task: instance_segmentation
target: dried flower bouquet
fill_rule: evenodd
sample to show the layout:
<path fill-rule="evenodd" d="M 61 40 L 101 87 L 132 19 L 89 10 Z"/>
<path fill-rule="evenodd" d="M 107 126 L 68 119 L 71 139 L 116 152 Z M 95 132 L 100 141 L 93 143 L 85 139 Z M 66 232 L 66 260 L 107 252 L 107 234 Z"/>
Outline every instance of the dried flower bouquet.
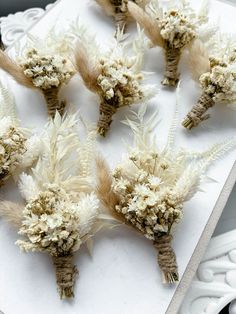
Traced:
<path fill-rule="evenodd" d="M 95 0 L 103 9 L 108 16 L 112 16 L 114 19 L 116 23 L 116 31 L 115 36 L 117 35 L 119 31 L 121 31 L 125 32 L 127 23 L 132 19 L 131 15 L 129 13 L 127 5 L 128 4 L 128 0 Z M 131 0 L 139 6 L 143 8 L 148 4 L 149 0 Z"/>
<path fill-rule="evenodd" d="M 61 114 L 63 114 L 66 105 L 66 101 L 60 101 L 58 95 L 62 86 L 67 84 L 75 73 L 74 68 L 69 55 L 65 53 L 62 38 L 57 37 L 59 41 L 56 43 L 52 40 L 53 33 L 49 33 L 48 37 L 43 41 L 32 36 L 29 37 L 27 46 L 24 48 L 23 56 L 18 58 L 18 61 L 13 61 L 4 51 L 0 50 L 0 68 L 10 74 L 19 84 L 32 89 L 37 89 L 41 91 L 46 101 L 48 110 L 48 115 L 54 117 L 57 110 Z"/>
<path fill-rule="evenodd" d="M 189 64 L 193 79 L 200 85 L 201 95 L 196 105 L 194 105 L 182 123 L 185 128 L 190 129 L 199 125 L 203 121 L 208 119 L 210 115 L 205 113 L 217 103 L 230 104 L 236 104 L 236 47 L 235 40 L 231 40 L 225 36 L 224 37 L 218 35 L 216 39 L 209 45 L 212 49 L 208 49 L 200 40 L 196 40 L 190 49 L 189 54 Z"/>
<path fill-rule="evenodd" d="M 133 2 L 129 1 L 128 8 L 130 14 L 140 25 L 144 30 L 147 36 L 151 41 L 152 46 L 159 46 L 164 50 L 165 54 L 166 63 L 164 79 L 163 79 L 162 84 L 168 86 L 176 86 L 179 79 L 178 66 L 183 50 L 190 46 L 194 39 L 198 38 L 201 36 L 207 40 L 212 34 L 213 28 L 207 28 L 206 23 L 208 19 L 207 1 L 203 1 L 202 7 L 199 12 L 195 12 L 189 5 L 188 1 L 182 0 L 178 1 L 178 6 L 175 1 L 169 1 L 167 9 L 161 8 L 159 5 L 157 0 L 152 0 L 146 7 L 146 11 L 139 7 Z"/>
<path fill-rule="evenodd" d="M 110 211 L 111 215 L 119 221 L 127 224 L 133 227 L 140 232 L 147 238 L 151 240 L 158 252 L 158 263 L 163 274 L 163 283 L 170 283 L 176 282 L 179 278 L 176 257 L 171 245 L 173 227 L 181 221 L 183 214 L 183 209 L 184 203 L 190 199 L 197 192 L 201 178 L 208 166 L 218 157 L 232 147 L 235 143 L 232 139 L 222 144 L 216 144 L 208 151 L 201 153 L 194 153 L 182 150 L 178 151 L 174 151 L 173 146 L 173 141 L 175 121 L 171 129 L 167 145 L 162 151 L 158 149 L 155 139 L 150 133 L 156 125 L 156 117 L 155 113 L 148 121 L 144 122 L 144 115 L 145 109 L 140 112 L 126 122 L 130 127 L 134 134 L 134 145 L 129 150 L 122 163 L 116 167 L 111 175 L 109 170 L 103 160 L 99 160 L 97 169 L 99 178 L 98 191 L 99 198 L 105 207 Z"/>
<path fill-rule="evenodd" d="M 40 141 L 38 137 L 31 135 L 29 130 L 20 126 L 20 122 L 16 115 L 16 111 L 14 98 L 12 94 L 0 83 L 0 187 L 12 176 L 14 177 L 27 167 L 31 166 L 38 156 L 40 149 Z"/>
<path fill-rule="evenodd" d="M 134 54 L 130 56 L 127 50 L 127 45 L 122 42 L 122 32 L 119 36 L 110 49 L 105 53 L 101 53 L 94 43 L 94 40 L 90 40 L 87 35 L 81 37 L 78 42 L 75 54 L 76 66 L 87 88 L 91 91 L 99 96 L 100 100 L 100 105 L 99 109 L 100 113 L 98 124 L 98 133 L 102 136 L 106 136 L 112 122 L 112 117 L 120 108 L 137 103 L 141 103 L 147 101 L 157 93 L 157 89 L 155 85 L 146 84 L 142 84 L 148 73 L 143 73 L 140 68 L 142 63 L 143 53 L 142 43 L 143 39 L 141 32 L 139 32 L 139 36 L 133 46 Z"/>
<path fill-rule="evenodd" d="M 24 208 L 10 202 L 0 202 L 0 214 L 19 228 L 19 234 L 24 237 L 16 242 L 23 251 L 38 251 L 47 253 L 51 256 L 55 267 L 58 288 L 61 298 L 71 298 L 74 294 L 74 287 L 77 270 L 73 263 L 73 254 L 80 249 L 81 243 L 87 243 L 98 229 L 99 224 L 97 221 L 98 215 L 99 201 L 95 193 L 96 180 L 94 168 L 95 141 L 96 131 L 89 131 L 85 140 L 81 141 L 76 130 L 77 120 L 75 114 L 62 117 L 57 112 L 55 118 L 49 122 L 42 140 L 43 144 L 43 154 L 29 174 L 24 173 L 20 175 L 19 188 L 26 203 Z"/>

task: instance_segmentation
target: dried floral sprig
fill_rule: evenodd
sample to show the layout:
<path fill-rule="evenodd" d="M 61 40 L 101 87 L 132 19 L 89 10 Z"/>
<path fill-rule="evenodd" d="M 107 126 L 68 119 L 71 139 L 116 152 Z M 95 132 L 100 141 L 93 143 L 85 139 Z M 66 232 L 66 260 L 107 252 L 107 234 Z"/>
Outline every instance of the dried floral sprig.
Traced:
<path fill-rule="evenodd" d="M 25 168 L 30 166 L 35 161 L 39 154 L 41 148 L 40 139 L 36 136 L 31 136 L 30 131 L 21 127 L 18 119 L 16 115 L 14 96 L 0 83 L 0 186 L 2 186 L 11 176 L 16 177 L 17 174 Z"/>
<path fill-rule="evenodd" d="M 136 103 L 141 103 L 146 101 L 153 97 L 157 92 L 156 85 L 142 84 L 145 78 L 148 73 L 141 72 L 140 67 L 142 63 L 143 53 L 142 45 L 143 37 L 141 31 L 137 40 L 135 41 L 133 47 L 134 53 L 131 57 L 127 50 L 127 46 L 122 42 L 121 38 L 117 38 L 110 49 L 102 55 L 99 50 L 95 49 L 96 45 L 90 46 L 95 42 L 88 39 L 87 35 L 83 35 L 79 40 L 77 44 L 77 48 L 75 54 L 76 66 L 87 88 L 98 95 L 100 99 L 100 115 L 98 123 L 98 131 L 101 136 L 106 136 L 112 122 L 112 118 L 118 109 Z M 121 32 L 119 36 L 124 36 Z"/>
<path fill-rule="evenodd" d="M 128 24 L 131 19 L 132 21 L 132 17 L 129 13 L 127 5 L 128 5 L 128 0 L 95 0 L 103 9 L 108 16 L 112 16 L 114 18 L 116 25 L 116 31 L 115 35 L 116 37 L 120 30 L 121 31 L 125 32 L 127 24 Z M 131 0 L 135 3 L 142 8 L 144 8 L 149 2 L 149 0 Z"/>
<path fill-rule="evenodd" d="M 236 104 L 236 40 L 232 46 L 232 44 L 226 36 L 226 42 L 228 39 L 228 48 L 227 45 L 220 46 L 223 42 L 222 37 L 218 38 L 219 52 L 216 54 L 209 51 L 200 40 L 196 40 L 190 49 L 189 54 L 189 63 L 193 79 L 198 83 L 201 89 L 202 93 L 196 105 L 193 106 L 191 110 L 187 115 L 182 123 L 183 126 L 189 130 L 199 125 L 203 121 L 208 119 L 210 115 L 205 113 L 217 103 L 230 104 Z"/>
<path fill-rule="evenodd" d="M 94 168 L 95 164 L 95 148 L 96 130 L 88 131 L 85 141 L 81 141 L 78 135 L 76 114 L 69 114 L 63 118 L 57 112 L 55 118 L 48 123 L 45 133 L 42 138 L 43 145 L 42 156 L 28 174 L 24 173 L 20 175 L 19 188 L 26 204 L 20 211 L 15 203 L 4 202 L 0 203 L 0 214 L 15 225 L 20 225 L 19 234 L 24 237 L 16 242 L 24 252 L 35 251 L 45 252 L 51 256 L 55 267 L 58 287 L 61 298 L 71 298 L 74 294 L 74 287 L 77 270 L 73 263 L 73 254 L 80 249 L 81 244 L 89 240 L 100 227 L 98 220 L 99 201 L 95 193 L 96 179 Z M 16 216 L 13 220 L 12 208 L 16 212 Z"/>
<path fill-rule="evenodd" d="M 173 131 L 176 121 L 174 122 L 169 135 L 168 143 L 162 151 L 157 147 L 155 139 L 150 133 L 154 128 L 156 124 L 156 114 L 146 121 L 144 121 L 145 109 L 136 114 L 134 112 L 134 117 L 125 121 L 130 127 L 134 134 L 134 144 L 121 164 L 116 167 L 111 175 L 104 161 L 100 161 L 97 168 L 99 180 L 98 189 L 98 194 L 100 199 L 103 204 L 110 212 L 113 217 L 133 227 L 140 232 L 147 238 L 151 240 L 158 251 L 158 262 L 163 274 L 163 283 L 172 283 L 179 280 L 178 269 L 175 254 L 171 246 L 173 226 L 179 223 L 183 215 L 183 209 L 184 203 L 192 197 L 197 192 L 200 181 L 208 166 L 217 158 L 235 145 L 235 140 L 229 140 L 224 143 L 215 145 L 210 149 L 203 153 L 194 153 L 182 150 L 176 152 L 173 148 Z"/>
<path fill-rule="evenodd" d="M 60 101 L 58 95 L 62 85 L 67 84 L 75 73 L 75 71 L 69 55 L 69 45 L 66 46 L 66 51 L 62 50 L 65 49 L 65 44 L 58 44 L 54 47 L 51 40 L 49 42 L 49 34 L 45 43 L 32 36 L 29 37 L 28 42 L 23 52 L 23 56 L 18 58 L 18 61 L 13 61 L 7 54 L 7 53 L 0 50 L 0 68 L 8 73 L 20 84 L 28 88 L 41 90 L 47 103 L 48 113 L 52 118 L 57 110 L 60 114 L 63 114 L 66 105 L 66 101 Z M 39 47 L 39 42 L 41 43 L 41 47 Z"/>
<path fill-rule="evenodd" d="M 195 12 L 190 6 L 189 2 L 184 0 L 178 1 L 178 6 L 175 1 L 169 1 L 167 9 L 161 8 L 157 0 L 153 0 L 147 5 L 145 11 L 129 0 L 128 7 L 130 14 L 140 25 L 144 30 L 147 36 L 151 41 L 152 46 L 158 46 L 164 49 L 166 62 L 164 79 L 163 79 L 162 84 L 168 86 L 176 86 L 178 82 L 179 78 L 178 66 L 183 50 L 191 44 L 195 38 L 199 38 L 201 35 L 206 41 L 212 34 L 212 28 L 205 26 L 208 19 L 207 1 L 203 0 L 203 3 L 199 12 Z"/>

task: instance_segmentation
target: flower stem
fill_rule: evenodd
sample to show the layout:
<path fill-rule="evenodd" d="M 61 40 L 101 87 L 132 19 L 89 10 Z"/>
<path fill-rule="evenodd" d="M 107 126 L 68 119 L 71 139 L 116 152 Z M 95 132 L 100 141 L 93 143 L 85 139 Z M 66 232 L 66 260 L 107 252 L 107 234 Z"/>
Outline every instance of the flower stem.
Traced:
<path fill-rule="evenodd" d="M 172 237 L 170 234 L 165 234 L 158 237 L 157 237 L 153 243 L 156 248 L 157 248 L 158 252 L 158 258 L 157 256 L 158 263 L 163 274 L 163 283 L 173 283 L 178 282 L 179 278 L 175 252 L 173 250 L 171 245 Z"/>
<path fill-rule="evenodd" d="M 48 110 L 48 114 L 50 117 L 54 117 L 57 110 L 60 114 L 61 115 L 63 115 L 66 104 L 66 102 L 64 101 L 60 101 L 58 97 L 58 95 L 60 88 L 58 87 L 53 87 L 48 89 L 42 90 L 44 97 L 46 101 Z"/>
<path fill-rule="evenodd" d="M 196 105 L 194 105 L 190 112 L 189 112 L 184 120 L 183 119 L 182 125 L 189 130 L 195 127 L 203 121 L 208 119 L 210 116 L 209 114 L 205 114 L 207 110 L 215 105 L 215 103 L 211 96 L 208 94 L 204 92 L 203 92 Z"/>
<path fill-rule="evenodd" d="M 58 288 L 61 299 L 71 298 L 74 297 L 74 288 L 76 275 L 78 274 L 78 270 L 77 270 L 76 266 L 73 265 L 73 255 L 68 255 L 66 256 L 53 256 L 53 261 L 56 271 L 56 276 Z"/>
<path fill-rule="evenodd" d="M 166 43 L 164 48 L 165 50 L 165 55 L 166 63 L 164 79 L 163 78 L 162 84 L 166 86 L 171 86 L 175 87 L 177 84 L 179 80 L 178 65 L 180 60 L 181 54 L 181 49 L 178 48 L 178 49 L 170 47 L 168 43 Z"/>
<path fill-rule="evenodd" d="M 114 114 L 115 114 L 117 110 L 117 106 L 110 104 L 105 101 L 102 101 L 100 105 L 100 115 L 98 123 L 98 132 L 101 136 L 105 137 L 109 129 L 112 122 L 112 118 Z"/>

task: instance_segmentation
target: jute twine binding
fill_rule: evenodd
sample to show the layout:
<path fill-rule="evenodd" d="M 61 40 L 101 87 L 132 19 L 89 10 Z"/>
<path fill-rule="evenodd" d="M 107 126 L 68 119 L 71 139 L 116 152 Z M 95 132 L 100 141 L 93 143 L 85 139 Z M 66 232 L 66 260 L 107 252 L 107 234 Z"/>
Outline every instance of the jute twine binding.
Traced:
<path fill-rule="evenodd" d="M 53 257 L 53 262 L 55 266 L 57 283 L 61 299 L 74 297 L 74 288 L 76 276 L 78 273 L 77 267 L 73 265 L 73 258 L 72 254 L 67 256 L 63 256 Z"/>
<path fill-rule="evenodd" d="M 112 118 L 115 113 L 116 113 L 117 109 L 117 107 L 106 102 L 102 102 L 100 105 L 100 115 L 99 120 L 97 125 L 98 127 L 98 132 L 101 136 L 105 137 L 109 129 L 112 122 Z"/>
<path fill-rule="evenodd" d="M 188 113 L 182 124 L 185 128 L 189 129 L 189 130 L 196 126 L 203 121 L 208 119 L 210 116 L 209 114 L 205 114 L 207 110 L 213 106 L 214 106 L 215 103 L 210 95 L 206 93 L 203 93 L 198 101 L 198 103 L 197 104 L 193 106 L 192 110 Z"/>
<path fill-rule="evenodd" d="M 154 245 L 158 251 L 158 255 L 157 258 L 159 266 L 163 273 L 163 283 L 174 283 L 178 281 L 179 279 L 177 262 L 176 261 L 176 257 L 174 252 L 171 246 L 172 236 L 173 235 L 167 235 L 167 234 L 156 238 L 155 242 L 154 240 Z"/>
<path fill-rule="evenodd" d="M 167 43 L 165 46 L 165 53 L 166 65 L 164 78 L 162 82 L 163 85 L 168 86 L 176 86 L 179 80 L 178 65 L 180 60 L 181 54 L 181 49 L 177 49 L 169 47 L 169 46 Z"/>
<path fill-rule="evenodd" d="M 61 115 L 63 115 L 66 104 L 66 102 L 64 101 L 60 101 L 58 98 L 59 89 L 58 87 L 55 87 L 44 90 L 43 89 L 43 94 L 47 103 L 48 110 L 48 114 L 50 117 L 54 117 L 57 110 L 60 114 Z"/>

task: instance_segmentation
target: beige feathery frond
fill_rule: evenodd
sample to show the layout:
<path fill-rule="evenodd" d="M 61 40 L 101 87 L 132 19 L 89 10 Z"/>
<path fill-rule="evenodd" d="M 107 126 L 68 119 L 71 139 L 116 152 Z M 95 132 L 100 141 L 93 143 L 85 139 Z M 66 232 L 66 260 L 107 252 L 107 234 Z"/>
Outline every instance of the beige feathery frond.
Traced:
<path fill-rule="evenodd" d="M 131 16 L 137 21 L 144 30 L 145 33 L 148 38 L 152 41 L 153 45 L 163 47 L 163 40 L 160 33 L 160 28 L 158 24 L 158 21 L 153 18 L 147 14 L 144 10 L 134 3 L 130 1 L 128 3 L 128 9 Z"/>
<path fill-rule="evenodd" d="M 119 215 L 115 209 L 115 206 L 119 203 L 119 199 L 118 195 L 113 192 L 112 187 L 112 179 L 110 171 L 108 166 L 104 159 L 101 157 L 97 157 L 96 161 L 97 171 L 97 194 L 104 207 L 107 209 L 114 218 L 122 222 L 125 222 L 124 218 L 120 215 Z"/>
<path fill-rule="evenodd" d="M 189 66 L 191 73 L 193 79 L 197 82 L 199 82 L 199 79 L 202 74 L 210 71 L 210 65 L 209 56 L 207 51 L 203 43 L 198 39 L 193 42 L 194 43 L 190 46 L 189 53 Z"/>
<path fill-rule="evenodd" d="M 107 0 L 95 0 L 103 9 L 108 16 L 113 16 L 115 15 L 114 6 L 112 6 L 111 1 Z"/>
<path fill-rule="evenodd" d="M 14 62 L 4 51 L 0 50 L 0 68 L 9 74 L 20 84 L 26 87 L 31 88 L 35 88 L 30 79 L 25 76 L 21 67 Z"/>
<path fill-rule="evenodd" d="M 10 223 L 13 227 L 18 228 L 21 226 L 22 219 L 23 217 L 22 212 L 24 208 L 24 206 L 17 203 L 12 202 L 8 201 L 1 201 L 0 204 L 0 217 L 4 218 L 6 221 Z"/>
<path fill-rule="evenodd" d="M 100 74 L 99 66 L 93 62 L 90 58 L 86 49 L 86 48 L 81 41 L 78 41 L 75 52 L 75 65 L 83 80 L 87 88 L 93 92 L 98 90 L 97 79 Z"/>

